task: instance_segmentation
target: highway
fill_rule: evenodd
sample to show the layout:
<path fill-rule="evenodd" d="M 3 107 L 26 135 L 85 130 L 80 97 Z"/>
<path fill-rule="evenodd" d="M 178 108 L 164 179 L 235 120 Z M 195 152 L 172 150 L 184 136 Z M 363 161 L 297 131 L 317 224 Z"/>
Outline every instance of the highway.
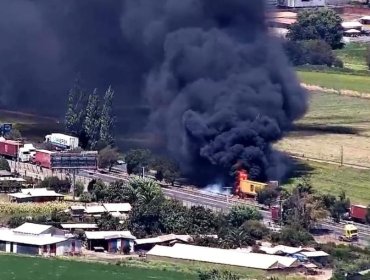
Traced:
<path fill-rule="evenodd" d="M 251 201 L 244 200 L 229 196 L 210 193 L 205 193 L 195 189 L 185 188 L 176 188 L 165 186 L 162 189 L 166 197 L 182 201 L 186 206 L 201 205 L 216 211 L 226 211 L 236 204 L 245 204 L 253 207 L 257 207 L 263 216 L 266 223 L 271 222 L 271 216 L 269 211 L 264 210 L 258 205 Z M 76 176 L 76 180 L 83 182 L 87 186 L 88 182 L 93 179 L 100 179 L 106 183 L 111 183 L 118 180 L 122 180 L 126 181 L 131 177 L 126 174 L 103 174 L 103 173 L 80 170 Z M 20 174 L 25 174 L 32 177 L 42 179 L 47 176 L 53 175 L 64 179 L 66 175 L 65 173 L 53 173 L 49 170 L 40 168 L 28 163 L 21 163 L 17 165 L 17 169 Z M 342 234 L 343 230 L 344 222 L 337 224 L 328 219 L 318 226 L 329 230 L 337 237 Z M 359 223 L 354 223 L 359 229 L 360 244 L 366 246 L 370 244 L 370 227 Z M 11 162 L 12 171 L 14 168 L 14 162 Z"/>

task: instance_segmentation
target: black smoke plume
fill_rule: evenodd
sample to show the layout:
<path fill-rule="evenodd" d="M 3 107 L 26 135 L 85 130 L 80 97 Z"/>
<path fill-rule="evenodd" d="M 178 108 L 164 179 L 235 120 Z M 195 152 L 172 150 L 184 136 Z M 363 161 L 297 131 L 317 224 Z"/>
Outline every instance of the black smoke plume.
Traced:
<path fill-rule="evenodd" d="M 284 55 L 280 44 L 268 36 L 265 24 L 265 8 L 262 0 L 63 0 L 2 0 L 0 4 L 0 105 L 10 108 L 24 109 L 51 114 L 55 112 L 63 113 L 67 92 L 77 74 L 81 75 L 86 85 L 104 90 L 110 83 L 116 92 L 116 109 L 118 113 L 128 112 L 127 107 L 149 107 L 150 112 L 148 128 L 163 141 L 166 151 L 177 160 L 188 175 L 207 180 L 226 177 L 235 165 L 246 168 L 253 178 L 261 180 L 276 179 L 283 175 L 285 169 L 280 157 L 270 146 L 282 137 L 291 128 L 291 124 L 306 111 L 306 97 Z M 131 121 L 137 124 L 137 116 L 132 112 Z"/>

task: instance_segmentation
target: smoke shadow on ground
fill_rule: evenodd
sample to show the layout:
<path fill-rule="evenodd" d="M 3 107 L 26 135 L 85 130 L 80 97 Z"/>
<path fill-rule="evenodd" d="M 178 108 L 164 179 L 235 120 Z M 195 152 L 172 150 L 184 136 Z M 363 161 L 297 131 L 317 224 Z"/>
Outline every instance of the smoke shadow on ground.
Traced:
<path fill-rule="evenodd" d="M 299 160 L 293 159 L 291 157 L 290 163 L 291 165 L 286 177 L 281 181 L 281 185 L 294 183 L 296 179 L 311 175 L 314 171 L 315 170 L 311 166 L 306 163 Z"/>
<path fill-rule="evenodd" d="M 310 132 L 310 135 L 317 134 L 344 134 L 357 135 L 366 130 L 363 129 L 345 126 L 337 125 L 330 125 L 308 124 L 296 124 L 294 128 L 293 132 Z"/>

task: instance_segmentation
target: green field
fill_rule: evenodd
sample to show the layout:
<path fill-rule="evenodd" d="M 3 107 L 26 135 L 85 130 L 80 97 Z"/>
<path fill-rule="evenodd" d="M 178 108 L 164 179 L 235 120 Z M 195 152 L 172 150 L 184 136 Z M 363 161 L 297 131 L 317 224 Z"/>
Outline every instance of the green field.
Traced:
<path fill-rule="evenodd" d="M 52 280 L 56 279 L 71 280 L 130 280 L 160 279 L 163 280 L 189 280 L 196 279 L 196 275 L 189 274 L 171 271 L 165 271 L 150 269 L 101 264 L 80 262 L 26 257 L 7 255 L 0 255 L 0 280 Z"/>
<path fill-rule="evenodd" d="M 305 175 L 309 177 L 312 184 L 315 189 L 320 192 L 334 195 L 338 195 L 343 191 L 345 191 L 347 196 L 350 198 L 352 202 L 366 204 L 370 204 L 370 170 L 363 170 L 346 167 L 342 167 L 329 164 L 306 161 L 301 161 L 297 164 L 296 177 L 291 178 L 289 182 L 283 186 L 292 189 L 300 180 L 299 176 Z"/>
<path fill-rule="evenodd" d="M 326 88 L 338 90 L 350 90 L 359 92 L 364 93 L 370 93 L 370 76 L 364 75 L 356 75 L 345 73 L 333 73 L 327 72 L 307 71 L 299 70 L 297 72 L 298 76 L 302 82 L 309 85 L 313 85 L 320 86 Z"/>
<path fill-rule="evenodd" d="M 367 45 L 363 43 L 349 43 L 342 49 L 340 49 L 335 51 L 338 58 L 342 60 L 344 62 L 344 66 L 345 68 L 349 68 L 355 70 L 368 70 L 365 57 L 366 55 L 366 49 Z"/>

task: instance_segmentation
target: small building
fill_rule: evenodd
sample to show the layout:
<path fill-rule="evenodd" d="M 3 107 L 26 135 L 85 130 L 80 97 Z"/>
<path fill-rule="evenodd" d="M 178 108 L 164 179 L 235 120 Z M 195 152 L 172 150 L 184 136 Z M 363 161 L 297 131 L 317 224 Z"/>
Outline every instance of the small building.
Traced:
<path fill-rule="evenodd" d="M 110 253 L 123 253 L 125 247 L 130 249 L 130 252 L 134 252 L 134 241 L 136 237 L 132 235 L 130 231 L 86 231 L 85 233 L 89 250 L 93 250 L 98 251 L 96 250 L 106 251 Z"/>
<path fill-rule="evenodd" d="M 85 207 L 81 205 L 73 205 L 69 207 L 69 211 L 72 217 L 79 218 L 77 217 L 82 217 L 85 213 Z M 68 211 L 67 209 L 66 211 Z"/>
<path fill-rule="evenodd" d="M 101 205 L 88 205 L 90 206 L 86 206 L 84 212 L 88 215 L 97 217 L 101 215 L 106 212 L 106 209 Z"/>
<path fill-rule="evenodd" d="M 64 199 L 64 196 L 55 192 L 55 191 L 48 190 L 45 188 L 36 188 L 32 189 L 21 189 L 21 192 L 10 194 L 9 195 L 11 201 L 14 202 L 20 203 L 27 202 L 44 202 L 55 201 L 59 201 Z"/>
<path fill-rule="evenodd" d="M 182 244 L 176 244 L 172 247 L 157 245 L 147 253 L 147 258 L 150 260 L 165 260 L 174 259 L 193 262 L 195 261 L 240 267 L 245 268 L 250 268 L 268 270 L 296 269 L 300 266 L 300 262 L 294 258 L 288 257 L 254 253 L 247 253 L 235 250 L 231 250 L 198 246 Z"/>
<path fill-rule="evenodd" d="M 15 253 L 31 255 L 58 256 L 69 254 L 79 254 L 81 251 L 81 242 L 64 234 L 64 232 L 52 226 L 30 223 L 26 223 L 15 229 L 7 229 L 9 228 L 0 229 L 0 251 L 11 253 Z"/>
<path fill-rule="evenodd" d="M 128 214 L 131 210 L 132 208 L 130 204 L 128 203 L 104 203 L 103 206 L 105 208 L 106 212 L 109 212 L 112 216 L 120 218 L 126 218 Z"/>
<path fill-rule="evenodd" d="M 346 21 L 342 22 L 342 27 L 344 31 L 345 32 L 349 30 L 356 30 L 362 32 L 363 28 L 363 26 L 360 22 L 356 21 Z"/>
<path fill-rule="evenodd" d="M 181 243 L 186 244 L 192 241 L 192 237 L 189 235 L 182 235 L 171 234 L 167 235 L 164 235 L 156 237 L 141 239 L 136 239 L 135 242 L 135 251 L 148 251 L 150 250 L 156 245 L 171 246 L 177 243 Z"/>

